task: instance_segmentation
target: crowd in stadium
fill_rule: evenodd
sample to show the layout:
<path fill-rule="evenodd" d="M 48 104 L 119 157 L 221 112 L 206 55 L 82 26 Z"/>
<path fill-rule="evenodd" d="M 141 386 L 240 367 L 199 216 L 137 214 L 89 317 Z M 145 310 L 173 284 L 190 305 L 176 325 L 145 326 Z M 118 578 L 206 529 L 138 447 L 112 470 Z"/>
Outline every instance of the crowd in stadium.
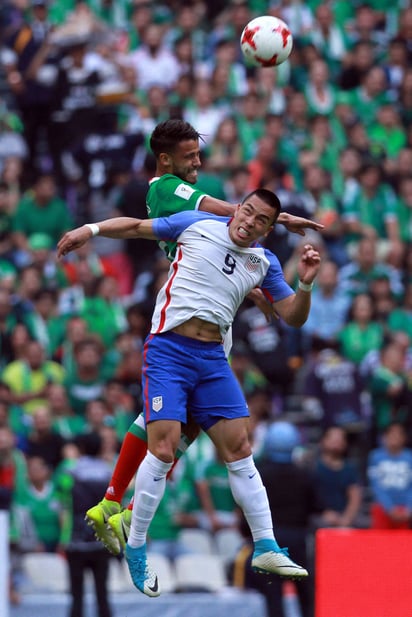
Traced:
<path fill-rule="evenodd" d="M 145 195 L 156 165 L 147 143 L 156 124 L 170 117 L 184 118 L 201 134 L 202 165 L 197 186 L 210 195 L 236 204 L 251 190 L 262 187 L 275 191 L 285 211 L 323 223 L 324 230 L 299 236 L 278 225 L 264 242 L 279 258 L 289 284 L 297 286 L 295 264 L 307 240 L 322 254 L 322 265 L 313 290 L 310 318 L 299 331 L 275 319 L 269 323 L 253 303 L 245 302 L 234 323 L 231 363 L 247 397 L 251 415 L 250 430 L 256 460 L 280 462 L 271 449 L 270 430 L 276 420 L 286 420 L 299 427 L 293 460 L 311 462 L 315 477 L 311 525 L 410 528 L 412 507 L 412 340 L 412 4 L 407 0 L 358 0 L 350 2 L 310 0 L 199 0 L 152 2 L 145 0 L 4 0 L 0 9 L 0 433 L 0 508 L 13 508 L 11 540 L 15 550 L 59 551 L 62 547 L 59 487 L 79 454 L 79 436 L 98 432 L 103 444 L 99 456 L 113 466 L 126 431 L 141 408 L 141 351 L 149 326 L 156 293 L 164 281 L 170 264 L 155 242 L 97 237 L 67 258 L 56 260 L 56 244 L 67 229 L 119 215 L 146 218 Z M 179 530 L 189 525 L 215 530 L 240 525 L 221 464 L 208 441 L 202 437 L 188 450 L 152 527 L 152 542 L 177 541 Z M 265 13 L 284 18 L 293 33 L 294 47 L 290 59 L 275 69 L 246 66 L 239 45 L 240 33 L 251 18 Z M 331 496 L 332 482 L 327 470 L 342 471 L 344 493 Z M 402 488 L 390 479 L 397 469 L 387 461 L 409 469 Z"/>

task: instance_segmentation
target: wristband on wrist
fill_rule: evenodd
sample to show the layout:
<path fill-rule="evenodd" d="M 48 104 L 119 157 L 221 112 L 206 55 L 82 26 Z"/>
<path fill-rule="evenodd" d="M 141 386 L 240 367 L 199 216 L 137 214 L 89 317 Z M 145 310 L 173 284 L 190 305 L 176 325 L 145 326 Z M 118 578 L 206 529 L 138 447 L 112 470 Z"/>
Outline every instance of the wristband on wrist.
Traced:
<path fill-rule="evenodd" d="M 298 284 L 298 288 L 306 292 L 310 292 L 312 290 L 313 286 L 313 282 L 309 284 L 307 284 L 299 280 Z"/>
<path fill-rule="evenodd" d="M 98 225 L 94 223 L 90 223 L 92 224 L 85 224 L 85 226 L 89 228 L 92 234 L 92 236 L 96 236 L 98 235 L 100 230 Z"/>

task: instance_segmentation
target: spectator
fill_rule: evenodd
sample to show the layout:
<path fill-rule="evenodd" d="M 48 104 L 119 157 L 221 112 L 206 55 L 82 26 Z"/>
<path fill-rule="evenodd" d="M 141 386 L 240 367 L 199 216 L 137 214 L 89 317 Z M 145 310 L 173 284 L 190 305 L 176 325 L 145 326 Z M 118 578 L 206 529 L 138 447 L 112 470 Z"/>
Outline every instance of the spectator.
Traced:
<path fill-rule="evenodd" d="M 363 76 L 373 67 L 375 60 L 375 53 L 373 44 L 369 41 L 359 41 L 353 45 L 351 49 L 345 56 L 345 61 L 339 67 L 338 83 L 344 92 L 351 91 L 360 86 Z M 352 93 L 349 93 L 349 99 L 352 99 Z"/>
<path fill-rule="evenodd" d="M 227 180 L 232 174 L 234 169 L 238 168 L 243 162 L 243 155 L 241 145 L 238 136 L 238 131 L 236 122 L 233 117 L 227 117 L 222 119 L 217 128 L 215 136 L 209 147 L 208 167 L 216 173 L 220 173 Z"/>
<path fill-rule="evenodd" d="M 45 359 L 44 349 L 38 341 L 30 341 L 27 345 L 23 358 L 15 360 L 7 365 L 3 371 L 2 376 L 2 380 L 10 387 L 12 395 L 12 402 L 22 406 L 26 413 L 31 413 L 38 407 L 46 404 L 48 390 L 48 386 L 52 383 L 62 383 L 65 375 L 65 371 L 61 365 L 53 361 Z"/>
<path fill-rule="evenodd" d="M 48 392 L 48 401 L 52 419 L 52 429 L 60 435 L 65 442 L 72 441 L 80 434 L 85 433 L 85 419 L 74 413 L 69 404 L 68 396 L 65 387 L 61 384 L 50 384 Z"/>
<path fill-rule="evenodd" d="M 60 534 L 59 505 L 57 499 L 56 489 L 52 477 L 52 470 L 43 458 L 39 456 L 30 456 L 27 461 L 28 483 L 25 491 L 22 496 L 21 506 L 26 510 L 33 531 L 32 546 L 27 543 L 24 549 L 31 552 L 55 552 L 58 545 Z"/>
<path fill-rule="evenodd" d="M 38 175 L 31 188 L 22 198 L 13 217 L 13 226 L 15 247 L 22 253 L 21 259 L 26 259 L 22 263 L 19 256 L 19 263 L 27 264 L 29 247 L 28 240 L 29 236 L 36 233 L 47 234 L 54 248 L 61 235 L 71 227 L 73 222 L 66 204 L 56 194 L 56 185 L 54 175 L 44 173 Z"/>
<path fill-rule="evenodd" d="M 346 54 L 348 43 L 344 33 L 337 23 L 334 21 L 334 17 L 331 6 L 324 4 L 319 4 L 316 9 L 315 14 L 315 22 L 312 29 L 311 26 L 306 33 L 307 38 L 313 43 L 325 59 L 334 74 L 336 74 L 339 66 Z"/>
<path fill-rule="evenodd" d="M 198 79 L 194 87 L 193 98 L 188 101 L 183 111 L 183 116 L 186 121 L 195 126 L 203 138 L 200 147 L 204 149 L 211 144 L 215 137 L 219 126 L 224 117 L 228 115 L 228 109 L 222 109 L 216 103 L 213 97 L 213 93 L 210 88 L 208 80 L 204 79 Z"/>
<path fill-rule="evenodd" d="M 371 282 L 379 276 L 386 275 L 389 277 L 391 290 L 395 297 L 401 297 L 403 292 L 403 287 L 400 272 L 378 257 L 376 238 L 364 237 L 357 243 L 356 252 L 352 261 L 341 268 L 339 272 L 339 285 L 344 291 L 352 296 L 369 291 Z"/>
<path fill-rule="evenodd" d="M 82 309 L 86 297 L 93 295 L 96 286 L 100 277 L 104 275 L 115 276 L 114 271 L 108 269 L 94 251 L 90 247 L 85 250 L 81 249 L 75 253 L 72 259 L 65 264 L 66 274 L 70 282 L 70 286 L 64 289 L 59 295 L 59 312 L 63 315 L 67 316 L 78 315 Z"/>
<path fill-rule="evenodd" d="M 388 317 L 388 326 L 391 331 L 396 332 L 404 332 L 409 338 L 410 342 L 412 339 L 412 282 L 409 282 L 405 289 L 405 293 L 402 300 L 390 313 Z"/>
<path fill-rule="evenodd" d="M 114 424 L 119 441 L 122 441 L 131 424 L 135 420 L 136 413 L 134 408 L 133 399 L 119 380 L 112 378 L 106 382 L 104 392 L 104 398 L 108 406 L 110 413 L 114 420 Z"/>
<path fill-rule="evenodd" d="M 356 467 L 347 457 L 347 449 L 348 445 L 346 431 L 343 427 L 330 426 L 325 431 L 321 439 L 319 453 L 314 465 L 314 479 L 321 512 L 314 520 L 316 527 L 355 527 L 361 524 L 360 518 L 362 501 L 362 490 Z"/>
<path fill-rule="evenodd" d="M 329 184 L 329 176 L 325 168 L 329 166 L 331 161 L 335 161 L 337 167 L 338 163 L 335 148 L 326 146 L 330 139 L 330 132 L 327 126 L 326 131 L 319 142 L 312 145 L 312 153 L 317 159 L 316 151 L 325 149 L 317 163 L 308 163 L 304 170 L 303 181 L 303 189 L 301 196 L 305 209 L 312 217 L 325 226 L 320 232 L 324 241 L 329 255 L 339 268 L 348 262 L 348 257 L 344 241 L 344 230 L 339 201 L 330 189 Z M 313 136 L 316 141 L 315 125 L 323 124 L 328 121 L 323 117 L 318 117 L 313 120 L 314 125 Z M 305 157 L 305 151 L 300 156 Z M 329 164 L 324 162 L 329 159 Z"/>
<path fill-rule="evenodd" d="M 150 23 L 145 30 L 141 31 L 142 42 L 139 48 L 129 54 L 128 61 L 135 71 L 137 89 L 146 92 L 153 85 L 162 84 L 167 90 L 171 90 L 175 84 L 179 75 L 179 65 L 177 59 L 164 43 L 164 32 L 160 24 Z"/>
<path fill-rule="evenodd" d="M 381 106 L 377 113 L 376 122 L 371 125 L 368 130 L 368 135 L 372 149 L 377 148 L 383 150 L 385 156 L 389 159 L 395 159 L 399 153 L 406 145 L 407 140 L 406 133 L 402 124 L 400 115 L 397 110 L 393 105 L 387 104 Z"/>
<path fill-rule="evenodd" d="M 52 91 L 53 95 L 50 103 L 51 109 L 51 131 L 49 141 L 50 151 L 53 163 L 53 170 L 58 185 L 61 192 L 66 186 L 66 178 L 63 166 L 63 156 L 88 135 L 96 131 L 98 125 L 99 115 L 96 111 L 98 87 L 104 80 L 101 69 L 87 60 L 87 44 L 90 34 L 77 33 L 60 42 L 63 56 L 55 72 Z"/>
<path fill-rule="evenodd" d="M 264 135 L 264 126 L 265 104 L 263 97 L 252 92 L 245 95 L 242 99 L 241 103 L 236 111 L 236 119 L 238 127 L 240 141 L 243 149 L 245 162 L 247 163 L 252 159 L 255 154 L 258 140 Z"/>
<path fill-rule="evenodd" d="M 8 82 L 17 102 L 18 108 L 22 118 L 24 134 L 29 150 L 26 168 L 26 182 L 34 181 L 35 173 L 39 171 L 40 145 L 42 130 L 49 136 L 49 119 L 51 96 L 51 91 L 47 84 L 43 82 L 40 67 L 44 74 L 48 71 L 53 69 L 53 60 L 50 53 L 49 38 L 52 26 L 49 19 L 47 0 L 30 0 L 29 9 L 23 22 L 16 27 L 11 28 L 7 37 L 7 43 L 13 54 L 13 60 L 8 73 Z"/>
<path fill-rule="evenodd" d="M 12 339 L 12 333 L 17 324 L 17 320 L 13 312 L 12 297 L 8 290 L 0 288 L 0 334 L 1 356 L 0 366 L 2 370 L 7 364 L 11 362 L 13 358 Z"/>
<path fill-rule="evenodd" d="M 356 111 L 356 113 L 361 122 L 367 127 L 375 121 L 378 110 L 382 104 L 391 103 L 387 88 L 387 79 L 385 71 L 383 67 L 377 65 L 373 65 L 363 74 L 360 80 L 360 85 L 350 91 L 350 104 Z"/>
<path fill-rule="evenodd" d="M 7 183 L 3 181 L 0 181 L 0 259 L 4 259 L 12 261 L 13 257 L 12 225 L 12 215 L 14 208 L 10 198 L 9 188 Z"/>
<path fill-rule="evenodd" d="M 65 442 L 62 436 L 55 431 L 53 427 L 53 421 L 50 409 L 47 405 L 42 406 L 37 406 L 32 413 L 32 426 L 27 438 L 26 453 L 27 457 L 39 457 L 54 471 L 60 463 L 62 459 L 62 449 Z"/>
<path fill-rule="evenodd" d="M 371 529 L 410 529 L 411 525 L 412 505 L 412 451 L 406 447 L 407 439 L 405 428 L 402 424 L 392 422 L 385 427 L 382 436 L 382 445 L 370 452 L 368 464 L 368 473 L 371 492 Z"/>
<path fill-rule="evenodd" d="M 38 341 L 42 346 L 48 359 L 52 357 L 54 352 L 62 340 L 64 331 L 64 323 L 62 318 L 57 315 L 57 298 L 56 294 L 53 290 L 42 288 L 36 294 L 33 299 L 33 310 L 26 316 L 24 320 L 31 338 Z"/>
<path fill-rule="evenodd" d="M 360 375 L 358 367 L 352 362 L 342 357 L 337 348 L 337 343 L 328 345 L 323 341 L 316 340 L 312 347 L 313 358 L 305 374 L 302 392 L 304 397 L 302 407 L 316 422 L 317 426 L 325 430 L 331 426 L 341 426 L 349 433 L 357 433 L 365 430 L 365 416 L 362 396 L 365 385 Z"/>
<path fill-rule="evenodd" d="M 397 212 L 399 223 L 401 241 L 407 244 L 412 244 L 412 174 L 411 176 L 407 176 L 400 179 L 399 188 L 399 197 L 397 205 Z"/>
<path fill-rule="evenodd" d="M 336 198 L 342 199 L 344 200 L 346 195 L 357 189 L 358 185 L 358 176 L 362 160 L 359 152 L 354 148 L 345 147 L 340 153 L 338 164 L 335 168 L 331 170 L 331 188 Z"/>
<path fill-rule="evenodd" d="M 73 351 L 74 366 L 68 373 L 65 382 L 69 398 L 70 404 L 76 414 L 83 416 L 88 402 L 100 397 L 102 395 L 105 381 L 109 376 L 104 373 L 103 356 L 103 347 L 100 341 L 94 337 L 89 336 L 76 344 Z"/>
<path fill-rule="evenodd" d="M 86 322 L 88 326 L 88 331 L 97 335 L 103 343 L 106 349 L 110 349 L 117 335 L 126 330 L 127 326 L 126 312 L 119 298 L 119 287 L 117 278 L 109 276 L 105 276 L 96 281 L 96 292 L 93 296 L 85 298 L 82 309 L 80 314 Z"/>
<path fill-rule="evenodd" d="M 58 290 L 67 286 L 68 282 L 63 266 L 58 262 L 56 258 L 52 241 L 48 235 L 43 233 L 36 233 L 29 236 L 28 241 L 29 263 L 37 269 L 41 277 L 42 285 L 48 290 Z"/>
<path fill-rule="evenodd" d="M 10 361 L 15 360 L 21 360 L 25 358 L 27 346 L 31 339 L 29 333 L 27 326 L 23 322 L 18 322 L 14 328 L 11 334 L 11 340 L 12 356 Z"/>
<path fill-rule="evenodd" d="M 408 375 L 405 371 L 405 362 L 406 350 L 396 342 L 390 341 L 381 347 L 380 362 L 371 372 L 369 383 L 369 389 L 371 394 L 373 414 L 372 421 L 372 446 L 376 447 L 379 443 L 382 432 L 393 420 L 403 423 L 409 430 L 411 425 L 411 415 L 412 391 L 410 387 Z"/>
<path fill-rule="evenodd" d="M 337 266 L 333 261 L 327 260 L 322 262 L 319 272 L 316 286 L 312 293 L 311 311 L 307 321 L 303 328 L 303 334 L 307 341 L 305 345 L 306 350 L 309 351 L 315 342 L 321 343 L 325 346 L 336 344 L 340 332 L 345 325 L 348 317 L 351 300 L 347 293 L 344 292 L 338 282 L 339 271 Z"/>
<path fill-rule="evenodd" d="M 343 219 L 348 240 L 356 242 L 363 236 L 375 238 L 378 243 L 379 255 L 384 258 L 392 251 L 400 252 L 400 237 L 399 226 L 396 214 L 396 201 L 395 196 L 391 188 L 382 182 L 382 170 L 377 164 L 367 163 L 361 168 L 359 176 L 359 187 L 351 196 L 347 195 L 343 208 Z"/>
<path fill-rule="evenodd" d="M 311 64 L 309 71 L 308 81 L 304 88 L 304 91 L 308 106 L 308 111 L 311 116 L 318 115 L 328 115 L 332 113 L 335 105 L 336 94 L 334 89 L 331 85 L 329 71 L 327 63 L 324 60 L 320 59 Z"/>
<path fill-rule="evenodd" d="M 26 442 L 27 435 L 30 429 L 31 421 L 20 406 L 15 405 L 11 403 L 11 395 L 10 388 L 4 382 L 0 382 L 0 427 L 6 427 L 12 430 L 16 440 L 16 445 L 20 450 L 24 451 Z"/>
<path fill-rule="evenodd" d="M 246 302 L 242 311 L 236 316 L 233 329 L 235 342 L 232 352 L 232 367 L 247 394 L 256 387 L 264 387 L 269 384 L 280 397 L 286 396 L 291 390 L 294 376 L 292 369 L 288 366 L 289 356 L 285 326 L 277 320 L 268 321 L 263 314 L 256 306 Z M 241 356 L 242 345 L 245 353 L 250 357 L 246 366 L 255 366 L 255 381 L 248 385 L 248 377 L 241 378 L 241 368 L 238 363 Z M 261 374 L 259 379 L 257 371 Z"/>
<path fill-rule="evenodd" d="M 86 571 L 91 571 L 94 580 L 95 594 L 98 607 L 96 614 L 100 617 L 111 617 L 112 613 L 109 602 L 107 585 L 108 579 L 110 555 L 99 542 L 95 540 L 93 532 L 87 525 L 84 519 L 84 512 L 95 503 L 104 489 L 111 475 L 111 466 L 101 458 L 101 439 L 95 432 L 78 438 L 77 442 L 80 450 L 80 456 L 66 473 L 60 476 L 58 489 L 62 512 L 62 524 L 60 540 L 60 545 L 65 551 L 67 561 L 71 600 L 71 616 L 80 617 L 83 613 L 84 591 L 84 579 Z"/>
<path fill-rule="evenodd" d="M 35 298 L 41 289 L 42 285 L 41 276 L 37 269 L 31 265 L 26 265 L 20 272 L 14 287 L 13 304 L 14 312 L 19 321 L 24 321 L 28 314 L 29 314 L 33 311 Z"/>
<path fill-rule="evenodd" d="M 343 356 L 357 364 L 360 364 L 367 352 L 373 349 L 379 349 L 383 342 L 384 332 L 383 327 L 375 318 L 375 312 L 373 303 L 370 295 L 361 293 L 354 298 L 350 311 L 348 323 L 340 330 L 338 339 L 340 343 Z"/>
<path fill-rule="evenodd" d="M 5 159 L 1 175 L 1 180 L 7 184 L 9 195 L 9 199 L 11 211 L 14 212 L 22 194 L 22 178 L 23 164 L 21 159 L 17 157 L 9 156 Z"/>
<path fill-rule="evenodd" d="M 85 410 L 85 417 L 86 423 L 85 428 L 85 432 L 96 433 L 100 433 L 100 430 L 105 426 L 109 426 L 113 424 L 113 419 L 110 415 L 108 406 L 106 402 L 103 398 L 99 398 L 88 401 Z"/>

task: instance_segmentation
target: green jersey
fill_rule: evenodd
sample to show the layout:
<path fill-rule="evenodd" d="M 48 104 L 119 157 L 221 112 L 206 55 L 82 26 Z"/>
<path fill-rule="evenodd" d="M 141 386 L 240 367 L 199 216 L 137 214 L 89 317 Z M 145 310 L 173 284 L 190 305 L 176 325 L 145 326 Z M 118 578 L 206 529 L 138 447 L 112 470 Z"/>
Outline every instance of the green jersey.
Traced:
<path fill-rule="evenodd" d="M 146 199 L 147 210 L 149 218 L 166 217 L 179 212 L 198 209 L 201 201 L 207 195 L 193 186 L 172 174 L 165 174 L 160 177 L 156 177 L 151 180 Z M 169 259 L 173 259 L 176 249 L 176 242 L 170 242 L 162 241 L 158 244 L 165 252 Z"/>

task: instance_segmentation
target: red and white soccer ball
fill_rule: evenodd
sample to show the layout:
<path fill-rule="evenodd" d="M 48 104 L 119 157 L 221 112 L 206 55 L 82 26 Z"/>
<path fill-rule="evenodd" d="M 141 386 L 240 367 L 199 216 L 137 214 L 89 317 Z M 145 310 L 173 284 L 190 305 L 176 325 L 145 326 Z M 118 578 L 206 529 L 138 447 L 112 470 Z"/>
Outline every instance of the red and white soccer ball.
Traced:
<path fill-rule="evenodd" d="M 255 66 L 270 67 L 276 66 L 284 62 L 289 56 L 292 50 L 293 44 L 293 38 L 289 28 L 285 22 L 280 19 L 273 16 L 260 16 L 250 21 L 245 27 L 241 36 L 240 43 L 243 55 L 247 64 Z"/>

